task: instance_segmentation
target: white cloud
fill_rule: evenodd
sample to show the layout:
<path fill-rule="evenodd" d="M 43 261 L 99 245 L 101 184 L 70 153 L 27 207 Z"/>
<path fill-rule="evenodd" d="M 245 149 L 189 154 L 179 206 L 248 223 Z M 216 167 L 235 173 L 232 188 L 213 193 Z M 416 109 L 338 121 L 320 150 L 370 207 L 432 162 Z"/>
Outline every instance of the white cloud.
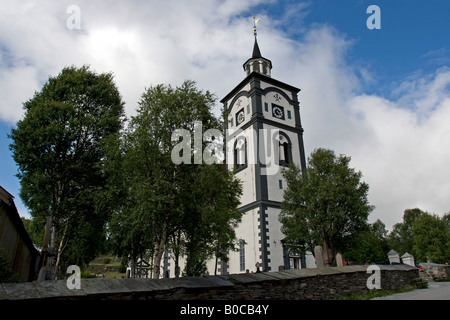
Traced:
<path fill-rule="evenodd" d="M 285 54 L 273 59 L 275 77 L 303 89 L 299 96 L 304 133 L 306 153 L 310 154 L 315 148 L 322 147 L 333 149 L 337 154 L 341 153 L 352 157 L 352 166 L 363 173 L 364 179 L 370 186 L 369 199 L 376 208 L 370 217 L 370 221 L 381 220 L 390 228 L 396 223 L 402 221 L 402 216 L 405 209 L 418 207 L 429 212 L 442 214 L 450 211 L 448 196 L 450 192 L 450 169 L 447 164 L 450 159 L 450 127 L 447 122 L 450 117 L 450 70 L 446 68 L 438 69 L 435 73 L 407 79 L 392 89 L 393 99 L 361 93 L 363 84 L 368 80 L 372 85 L 377 79 L 370 75 L 370 70 L 350 63 L 346 59 L 346 54 L 353 44 L 331 28 L 323 26 L 309 31 L 302 43 L 298 44 L 287 43 L 279 50 Z"/>
<path fill-rule="evenodd" d="M 401 213 L 405 209 L 418 207 L 433 213 L 442 214 L 450 211 L 448 196 L 450 192 L 450 170 L 447 165 L 450 158 L 450 127 L 447 120 L 450 116 L 450 94 L 443 89 L 450 84 L 450 71 L 441 68 L 433 77 L 418 79 L 416 84 L 402 84 L 401 87 L 410 86 L 414 89 L 405 92 L 398 101 L 391 101 L 375 96 L 362 95 L 352 97 L 347 103 L 358 116 L 359 127 L 354 126 L 354 137 L 363 136 L 363 139 L 358 139 L 346 138 L 346 149 L 352 157 L 355 167 L 362 171 L 370 187 L 370 199 L 377 208 L 373 216 L 379 218 L 389 226 L 401 221 Z"/>
<path fill-rule="evenodd" d="M 251 9 L 264 0 L 244 1 L 233 0 L 197 1 L 0 1 L 0 119 L 14 124 L 22 115 L 22 104 L 40 89 L 49 76 L 55 76 L 64 66 L 89 64 L 96 72 L 112 72 L 125 101 L 127 114 L 133 114 L 144 88 L 159 83 L 178 85 L 185 79 L 195 80 L 200 88 L 214 92 L 220 99 L 244 78 L 243 63 L 251 54 L 253 41 Z M 354 43 L 332 27 L 296 25 L 305 36 L 301 43 L 288 38 L 292 30 L 282 31 L 282 19 L 301 16 L 310 7 L 292 5 L 278 22 L 266 14 L 254 13 L 262 19 L 258 27 L 258 40 L 263 55 L 273 62 L 272 77 L 303 89 L 299 95 L 307 155 L 318 147 L 325 147 L 352 157 L 352 165 L 363 174 L 370 187 L 370 201 L 377 207 L 371 216 L 372 221 L 379 218 L 389 227 L 402 220 L 403 210 L 417 206 L 429 211 L 441 214 L 450 211 L 448 200 L 450 176 L 447 161 L 450 157 L 448 145 L 450 134 L 446 120 L 450 118 L 450 70 L 443 68 L 430 75 L 418 74 L 393 88 L 391 99 L 363 93 L 364 84 L 373 84 L 377 81 L 368 68 L 350 63 L 345 56 Z M 77 4 L 81 10 L 81 30 L 69 30 L 66 26 L 67 6 Z"/>
<path fill-rule="evenodd" d="M 22 103 L 27 100 L 33 95 L 39 84 L 36 80 L 37 78 L 36 69 L 30 66 L 25 65 L 19 66 L 9 69 L 4 69 L 0 74 L 0 92 L 2 108 L 1 109 L 1 119 L 12 123 L 17 121 L 22 116 Z M 17 92 L 17 87 L 21 88 L 20 92 Z"/>

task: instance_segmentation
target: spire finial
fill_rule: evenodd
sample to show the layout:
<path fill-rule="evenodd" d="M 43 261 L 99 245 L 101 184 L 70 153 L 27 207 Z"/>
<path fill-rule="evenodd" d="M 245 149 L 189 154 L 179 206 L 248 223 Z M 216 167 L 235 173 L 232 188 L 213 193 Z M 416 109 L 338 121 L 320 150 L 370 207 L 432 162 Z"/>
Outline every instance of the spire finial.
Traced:
<path fill-rule="evenodd" d="M 253 52 L 251 58 L 246 61 L 243 66 L 248 77 L 252 72 L 256 72 L 269 77 L 271 72 L 272 66 L 271 61 L 263 57 L 262 56 L 258 45 L 257 38 L 257 25 L 260 19 L 253 16 L 254 22 L 254 41 Z"/>
<path fill-rule="evenodd" d="M 257 34 L 257 24 L 260 20 L 260 18 L 255 18 L 257 17 L 253 16 L 254 22 L 254 35 L 256 38 Z"/>

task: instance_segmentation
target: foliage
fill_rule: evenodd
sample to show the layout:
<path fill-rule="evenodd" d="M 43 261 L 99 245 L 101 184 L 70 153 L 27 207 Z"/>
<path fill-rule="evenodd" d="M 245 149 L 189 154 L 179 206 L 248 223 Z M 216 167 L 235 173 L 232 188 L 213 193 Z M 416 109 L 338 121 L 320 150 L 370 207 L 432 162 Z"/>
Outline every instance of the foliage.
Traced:
<path fill-rule="evenodd" d="M 315 245 L 323 245 L 324 249 L 328 248 L 329 257 L 333 257 L 337 251 L 343 252 L 354 244 L 355 236 L 367 228 L 367 220 L 369 213 L 374 209 L 367 201 L 368 186 L 365 182 L 361 182 L 362 174 L 349 167 L 350 158 L 344 155 L 336 156 L 333 151 L 325 149 L 316 149 L 309 157 L 306 172 L 302 172 L 300 168 L 293 165 L 282 172 L 287 182 L 287 190 L 285 190 L 280 217 L 283 232 L 286 236 L 286 242 L 290 249 L 302 253 L 308 250 L 314 252 Z M 333 262 L 328 260 L 329 265 Z"/>
<path fill-rule="evenodd" d="M 367 229 L 356 235 L 355 244 L 353 246 L 343 253 L 346 259 L 356 264 L 389 264 L 387 253 L 388 253 L 389 249 L 388 243 L 386 238 L 387 232 L 384 223 L 377 219 L 373 224 L 369 225 Z"/>
<path fill-rule="evenodd" d="M 418 208 L 404 210 L 403 221 L 394 225 L 393 229 L 387 238 L 389 246 L 401 255 L 407 252 L 411 254 L 415 257 L 415 261 L 420 262 L 425 262 L 427 261 L 439 263 L 444 263 L 450 261 L 450 227 L 449 218 L 450 214 L 446 214 L 441 218 L 437 215 L 426 212 Z"/>
<path fill-rule="evenodd" d="M 26 230 L 32 241 L 35 246 L 36 247 L 41 249 L 42 245 L 44 237 L 44 230 L 42 227 L 45 223 L 45 221 L 41 218 L 44 218 L 39 216 L 32 219 L 29 219 L 22 217 L 22 221 Z"/>
<path fill-rule="evenodd" d="M 14 272 L 11 267 L 7 260 L 4 259 L 3 256 L 2 252 L 0 250 L 0 283 L 15 283 L 23 281 L 21 275 Z"/>
<path fill-rule="evenodd" d="M 186 81 L 179 87 L 160 85 L 149 88 L 143 93 L 137 113 L 131 120 L 120 146 L 120 153 L 116 157 L 121 169 L 115 178 L 121 197 L 110 224 L 110 240 L 115 253 L 119 255 L 129 254 L 132 261 L 138 261 L 143 255 L 150 254 L 155 278 L 159 277 L 161 260 L 164 250 L 170 245 L 176 265 L 179 257 L 183 252 L 187 257 L 187 275 L 206 272 L 202 266 L 215 247 L 225 251 L 233 244 L 234 232 L 232 227 L 240 216 L 236 209 L 239 195 L 241 191 L 233 176 L 217 164 L 208 165 L 204 163 L 193 165 L 184 163 L 176 164 L 172 161 L 172 151 L 179 141 L 171 136 L 176 130 L 185 129 L 190 135 L 195 137 L 195 122 L 201 123 L 203 131 L 210 129 L 221 129 L 224 125 L 211 113 L 216 99 L 209 91 L 204 92 L 197 89 L 193 81 Z M 195 152 L 186 157 L 190 160 L 195 156 Z M 206 141 L 201 141 L 202 151 Z"/>
<path fill-rule="evenodd" d="M 413 240 L 413 244 L 416 260 L 421 261 L 429 261 L 437 263 L 444 263 L 448 261 L 450 257 L 450 242 L 448 224 L 442 219 L 436 215 L 425 213 L 416 218 L 412 224 Z"/>
<path fill-rule="evenodd" d="M 34 221 L 42 230 L 45 217 L 51 215 L 56 236 L 57 264 L 61 262 L 63 270 L 69 264 L 82 265 L 93 258 L 101 247 L 105 238 L 104 225 L 108 218 L 107 202 L 104 197 L 105 193 L 104 186 L 109 174 L 105 169 L 105 144 L 111 136 L 117 135 L 123 125 L 123 103 L 113 80 L 112 74 L 97 74 L 85 66 L 80 68 L 70 67 L 64 68 L 58 76 L 49 78 L 40 92 L 36 92 L 33 98 L 24 103 L 25 117 L 17 123 L 17 128 L 12 130 L 10 137 L 14 141 L 10 146 L 19 169 L 18 175 L 21 185 L 20 196 L 29 209 Z"/>
<path fill-rule="evenodd" d="M 185 240 L 185 250 L 187 254 L 187 261 L 184 273 L 191 276 L 203 274 L 198 270 L 206 270 L 205 261 L 213 256 L 226 260 L 226 252 L 236 247 L 235 229 L 243 214 L 237 210 L 241 189 L 240 182 L 234 178 L 233 173 L 220 166 L 202 164 L 191 168 L 195 170 L 192 174 L 193 183 L 185 186 L 183 200 L 184 215 L 181 227 Z"/>
<path fill-rule="evenodd" d="M 391 232 L 388 237 L 388 241 L 391 248 L 401 254 L 403 254 L 407 252 L 411 254 L 416 257 L 417 255 L 413 247 L 414 243 L 412 226 L 414 221 L 419 217 L 426 213 L 418 208 L 413 209 L 405 209 L 403 217 L 403 222 L 395 224 Z"/>

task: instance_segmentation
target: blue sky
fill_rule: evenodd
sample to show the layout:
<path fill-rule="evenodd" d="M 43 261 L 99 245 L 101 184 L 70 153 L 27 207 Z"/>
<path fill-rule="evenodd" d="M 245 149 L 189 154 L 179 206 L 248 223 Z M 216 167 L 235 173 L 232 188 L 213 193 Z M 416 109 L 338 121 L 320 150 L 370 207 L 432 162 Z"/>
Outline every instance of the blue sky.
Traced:
<path fill-rule="evenodd" d="M 450 64 L 450 42 L 446 34 L 450 28 L 450 22 L 448 18 L 450 11 L 450 2 L 443 0 L 395 0 L 375 1 L 367 0 L 363 1 L 347 0 L 316 0 L 305 2 L 304 12 L 300 20 L 303 26 L 311 26 L 315 24 L 326 24 L 332 26 L 347 39 L 352 42 L 352 47 L 348 54 L 348 60 L 372 67 L 372 71 L 379 81 L 376 85 L 364 88 L 365 92 L 374 92 L 389 96 L 391 82 L 396 82 L 415 75 L 418 72 L 427 73 L 440 66 Z M 365 13 L 369 5 L 377 5 L 381 11 L 381 30 L 369 30 L 366 26 L 366 21 L 372 15 Z M 275 3 L 264 9 L 281 17 L 283 16 L 283 9 L 279 7 L 279 3 Z M 285 21 L 281 27 L 290 33 L 291 22 Z M 302 33 L 293 33 L 293 40 L 302 41 Z M 297 1 L 287 1 L 287 6 L 294 6 L 300 2 Z M 289 20 L 295 25 L 296 21 Z"/>
<path fill-rule="evenodd" d="M 13 194 L 21 215 L 29 216 L 19 197 L 19 183 L 6 136 L 22 116 L 21 103 L 31 98 L 49 77 L 57 74 L 64 66 L 89 64 L 97 72 L 112 72 L 126 103 L 127 115 L 134 114 L 140 95 L 146 86 L 161 83 L 179 84 L 185 79 L 195 80 L 200 88 L 215 92 L 220 99 L 245 77 L 241 64 L 250 56 L 253 43 L 253 14 L 261 18 L 258 28 L 258 41 L 263 55 L 272 61 L 274 78 L 301 88 L 300 99 L 306 154 L 318 147 L 327 147 L 352 157 L 352 165 L 363 174 L 370 187 L 369 199 L 376 208 L 369 219 L 381 219 L 389 228 L 402 219 L 404 209 L 417 207 L 436 214 L 450 212 L 449 131 L 446 119 L 450 116 L 450 48 L 448 33 L 450 29 L 450 0 L 367 0 L 361 1 L 338 0 L 292 1 L 261 0 L 163 1 L 26 1 L 0 0 L 0 181 L 0 185 Z M 381 30 L 370 30 L 366 27 L 367 7 L 377 5 L 381 10 Z M 81 13 L 81 29 L 69 29 L 67 7 L 77 4 Z"/>

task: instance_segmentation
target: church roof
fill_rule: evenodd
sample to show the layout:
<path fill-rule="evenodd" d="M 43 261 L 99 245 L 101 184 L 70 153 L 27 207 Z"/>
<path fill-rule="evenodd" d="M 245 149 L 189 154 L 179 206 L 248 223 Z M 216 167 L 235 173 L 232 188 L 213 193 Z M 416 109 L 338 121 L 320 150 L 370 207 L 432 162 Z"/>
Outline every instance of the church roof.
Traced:
<path fill-rule="evenodd" d="M 298 88 L 285 83 L 275 79 L 256 72 L 253 72 L 250 74 L 244 79 L 230 92 L 223 98 L 219 102 L 224 103 L 244 88 L 246 84 L 254 80 L 261 80 L 269 84 L 292 92 L 297 93 L 301 91 L 302 90 Z"/>
<path fill-rule="evenodd" d="M 262 56 L 257 42 L 257 38 L 255 36 L 255 40 L 253 50 L 252 59 L 258 58 L 262 58 Z"/>
<path fill-rule="evenodd" d="M 252 54 L 252 57 L 247 60 L 243 65 L 245 71 L 245 67 L 250 61 L 255 60 L 261 60 L 266 62 L 269 66 L 269 68 L 272 68 L 272 62 L 268 59 L 263 57 L 259 48 L 259 44 L 258 46 L 256 35 Z"/>

